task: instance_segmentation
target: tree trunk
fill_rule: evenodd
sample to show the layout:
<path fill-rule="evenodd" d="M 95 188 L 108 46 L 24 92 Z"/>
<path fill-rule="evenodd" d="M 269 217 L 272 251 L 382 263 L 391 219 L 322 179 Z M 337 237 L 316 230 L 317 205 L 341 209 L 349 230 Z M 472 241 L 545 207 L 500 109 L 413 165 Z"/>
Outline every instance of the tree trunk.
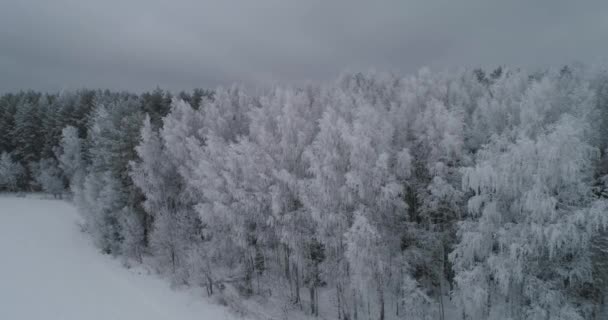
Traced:
<path fill-rule="evenodd" d="M 445 318 L 444 303 L 443 299 L 444 293 L 444 287 L 445 265 L 445 253 L 443 241 L 442 240 L 441 247 L 441 256 L 440 277 L 440 294 L 439 298 L 440 304 L 440 320 L 444 320 Z"/>
<path fill-rule="evenodd" d="M 290 269 L 290 261 L 289 263 L 290 250 L 287 244 L 284 244 L 284 250 L 285 254 L 284 255 L 285 273 L 285 277 L 290 281 L 291 274 Z"/>
<path fill-rule="evenodd" d="M 207 274 L 208 290 L 207 288 L 208 294 L 208 296 L 211 296 L 213 293 L 213 282 L 210 276 L 208 275 Z"/>
<path fill-rule="evenodd" d="M 380 311 L 379 320 L 384 320 L 385 318 L 385 302 L 383 289 L 380 287 L 378 291 L 379 295 L 379 301 Z"/>
<path fill-rule="evenodd" d="M 357 309 L 358 303 L 356 293 L 353 292 L 353 309 L 354 307 L 353 314 L 353 320 L 358 320 L 358 307 Z"/>
<path fill-rule="evenodd" d="M 303 307 L 301 305 L 300 290 L 300 286 L 299 269 L 297 265 L 294 265 L 295 287 L 295 303 L 301 307 L 299 308 Z"/>
<path fill-rule="evenodd" d="M 342 318 L 342 314 L 341 309 L 342 309 L 340 296 L 341 294 L 340 285 L 339 282 L 336 286 L 337 307 L 338 311 L 338 319 L 341 320 Z"/>
<path fill-rule="evenodd" d="M 315 291 L 313 286 L 309 287 L 310 305 L 311 311 L 311 315 L 315 316 L 316 315 L 315 310 Z"/>
<path fill-rule="evenodd" d="M 173 274 L 177 273 L 176 272 L 176 258 L 175 251 L 172 247 L 171 250 L 171 254 L 172 270 Z"/>
<path fill-rule="evenodd" d="M 315 286 L 315 310 L 316 316 L 319 316 L 319 296 L 317 288 Z"/>

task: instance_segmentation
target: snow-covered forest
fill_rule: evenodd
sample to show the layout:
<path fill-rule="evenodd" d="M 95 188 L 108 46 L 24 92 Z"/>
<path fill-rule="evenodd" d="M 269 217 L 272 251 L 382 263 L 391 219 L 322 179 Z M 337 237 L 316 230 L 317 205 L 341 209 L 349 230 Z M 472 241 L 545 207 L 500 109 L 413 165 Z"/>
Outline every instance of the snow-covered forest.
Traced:
<path fill-rule="evenodd" d="M 273 299 L 275 307 L 329 319 L 359 320 L 366 319 L 605 319 L 608 297 L 608 68 L 572 65 L 532 71 L 506 68 L 438 72 L 422 69 L 414 75 L 399 76 L 375 72 L 346 74 L 329 83 L 313 83 L 299 87 L 283 86 L 255 90 L 239 86 L 175 93 L 161 90 L 140 94 L 94 90 L 67 91 L 58 93 L 22 92 L 0 96 L 0 191 L 42 191 L 72 200 L 86 221 L 85 228 L 101 251 L 135 263 L 147 264 L 177 284 L 203 287 L 211 297 L 231 287 L 245 299 Z"/>

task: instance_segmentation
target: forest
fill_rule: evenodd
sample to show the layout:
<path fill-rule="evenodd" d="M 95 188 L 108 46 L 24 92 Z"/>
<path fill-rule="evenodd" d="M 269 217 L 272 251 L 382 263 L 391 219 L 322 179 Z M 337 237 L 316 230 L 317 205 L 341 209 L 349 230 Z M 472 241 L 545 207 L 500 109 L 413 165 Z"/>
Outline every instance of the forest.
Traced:
<path fill-rule="evenodd" d="M 133 263 L 146 264 L 178 285 L 199 286 L 211 297 L 233 289 L 243 299 L 280 299 L 281 306 L 314 317 L 343 320 L 390 319 L 561 319 L 566 320 L 607 319 L 608 294 L 608 67 L 575 64 L 536 70 L 509 68 L 432 71 L 426 67 L 408 76 L 380 72 L 344 73 L 332 81 L 254 88 L 238 85 L 176 93 L 160 89 L 142 93 L 82 89 L 50 93 L 25 91 L 0 95 L 0 189 L 4 192 L 43 192 L 72 201 L 84 218 L 83 228 L 102 252 Z"/>

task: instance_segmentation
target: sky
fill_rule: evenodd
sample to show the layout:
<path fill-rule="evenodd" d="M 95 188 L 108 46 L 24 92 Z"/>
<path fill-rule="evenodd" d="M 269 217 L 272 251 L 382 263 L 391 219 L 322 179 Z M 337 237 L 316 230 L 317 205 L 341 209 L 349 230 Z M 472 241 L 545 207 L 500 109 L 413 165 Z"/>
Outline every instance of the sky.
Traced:
<path fill-rule="evenodd" d="M 340 72 L 376 70 L 407 74 L 426 66 L 439 70 L 463 67 L 538 67 L 575 62 L 593 63 L 608 56 L 608 0 L 567 1 L 557 0 L 520 1 L 466 0 L 300 0 L 169 0 L 0 0 L 0 92 L 28 89 L 47 91 L 82 88 L 103 88 L 138 91 L 149 90 L 159 87 L 174 90 L 215 87 L 235 83 L 266 85 L 280 82 L 293 84 L 334 79 Z"/>

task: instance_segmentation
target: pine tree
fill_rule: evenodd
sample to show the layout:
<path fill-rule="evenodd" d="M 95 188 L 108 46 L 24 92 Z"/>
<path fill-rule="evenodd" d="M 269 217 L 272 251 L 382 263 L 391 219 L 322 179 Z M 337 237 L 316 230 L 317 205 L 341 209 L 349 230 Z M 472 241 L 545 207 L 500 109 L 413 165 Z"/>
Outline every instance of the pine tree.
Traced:
<path fill-rule="evenodd" d="M 25 164 L 38 161 L 39 159 L 42 148 L 42 132 L 41 113 L 36 101 L 32 102 L 27 101 L 18 106 L 15 116 L 15 123 L 12 133 L 11 131 L 12 140 L 15 146 L 15 155 L 19 161 Z"/>

